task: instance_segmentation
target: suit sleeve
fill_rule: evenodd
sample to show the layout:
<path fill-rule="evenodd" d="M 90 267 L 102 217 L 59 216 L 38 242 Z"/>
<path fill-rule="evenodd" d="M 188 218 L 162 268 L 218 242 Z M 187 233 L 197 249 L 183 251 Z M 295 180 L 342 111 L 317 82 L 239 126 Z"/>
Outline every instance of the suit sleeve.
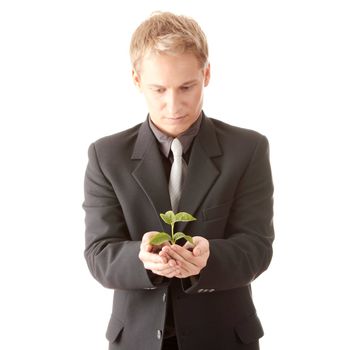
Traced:
<path fill-rule="evenodd" d="M 154 289 L 155 285 L 151 282 L 152 276 L 145 270 L 143 265 L 138 256 L 141 241 L 132 241 L 130 238 L 122 209 L 114 190 L 111 184 L 104 175 L 99 165 L 94 144 L 91 144 L 88 151 L 89 158 L 84 181 L 84 192 L 85 198 L 83 204 L 83 208 L 85 211 L 85 248 L 84 255 L 90 271 L 94 278 L 107 288 L 118 289 Z"/>
<path fill-rule="evenodd" d="M 247 167 L 240 180 L 230 212 L 225 230 L 225 239 L 210 239 L 210 255 L 206 267 L 201 271 L 199 279 L 194 284 L 184 280 L 183 287 L 187 293 L 194 293 L 206 291 L 214 291 L 231 289 L 245 286 L 249 284 L 264 271 L 268 268 L 272 257 L 272 244 L 274 239 L 273 216 L 273 185 L 269 157 L 269 146 L 267 138 L 261 135 L 252 154 Z"/>

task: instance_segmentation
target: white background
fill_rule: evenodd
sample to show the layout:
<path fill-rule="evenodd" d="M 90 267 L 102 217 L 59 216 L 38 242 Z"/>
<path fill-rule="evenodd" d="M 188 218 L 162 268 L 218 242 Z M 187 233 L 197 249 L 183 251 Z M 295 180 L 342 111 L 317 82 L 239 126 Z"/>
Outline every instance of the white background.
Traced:
<path fill-rule="evenodd" d="M 90 276 L 83 257 L 84 241 L 83 182 L 89 144 L 100 137 L 117 132 L 144 121 L 147 111 L 142 97 L 132 85 L 128 53 L 130 37 L 137 25 L 155 10 L 167 10 L 194 17 L 206 32 L 209 42 L 212 79 L 206 92 L 204 109 L 208 115 L 232 124 L 260 131 L 269 138 L 275 187 L 275 252 L 271 267 L 253 283 L 255 303 L 266 333 L 261 342 L 262 350 L 329 349 L 348 348 L 349 282 L 349 166 L 350 68 L 350 14 L 347 1 L 193 1 L 90 1 L 86 0 L 28 1 L 4 0 L 0 6 L 0 110 L 1 214 L 0 291 L 1 349 L 107 349 L 104 335 L 111 309 L 112 291 L 103 288 Z"/>

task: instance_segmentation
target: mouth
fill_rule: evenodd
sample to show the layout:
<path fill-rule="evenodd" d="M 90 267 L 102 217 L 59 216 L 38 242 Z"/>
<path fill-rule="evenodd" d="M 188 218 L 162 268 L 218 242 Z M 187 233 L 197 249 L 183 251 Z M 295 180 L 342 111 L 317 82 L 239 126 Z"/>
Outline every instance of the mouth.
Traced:
<path fill-rule="evenodd" d="M 182 119 L 186 117 L 186 115 L 182 116 L 174 117 L 169 117 L 166 119 L 174 120 L 178 120 Z"/>

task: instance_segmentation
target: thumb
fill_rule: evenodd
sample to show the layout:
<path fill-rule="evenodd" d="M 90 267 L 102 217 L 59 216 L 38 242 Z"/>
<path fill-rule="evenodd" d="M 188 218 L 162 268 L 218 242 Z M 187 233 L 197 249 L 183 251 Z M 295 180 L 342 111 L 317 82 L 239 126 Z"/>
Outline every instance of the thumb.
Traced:
<path fill-rule="evenodd" d="M 193 250 L 193 255 L 197 257 L 201 254 L 201 250 L 197 245 Z"/>

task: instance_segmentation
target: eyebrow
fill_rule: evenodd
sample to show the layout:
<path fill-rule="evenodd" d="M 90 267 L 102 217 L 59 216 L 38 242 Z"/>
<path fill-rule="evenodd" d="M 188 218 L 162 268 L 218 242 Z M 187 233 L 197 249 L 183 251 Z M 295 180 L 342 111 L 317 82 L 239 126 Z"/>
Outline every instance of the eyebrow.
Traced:
<path fill-rule="evenodd" d="M 193 80 L 187 81 L 181 84 L 180 86 L 189 85 L 193 83 L 195 83 L 198 81 L 195 79 Z M 148 84 L 149 87 L 163 88 L 164 86 L 156 84 Z"/>

